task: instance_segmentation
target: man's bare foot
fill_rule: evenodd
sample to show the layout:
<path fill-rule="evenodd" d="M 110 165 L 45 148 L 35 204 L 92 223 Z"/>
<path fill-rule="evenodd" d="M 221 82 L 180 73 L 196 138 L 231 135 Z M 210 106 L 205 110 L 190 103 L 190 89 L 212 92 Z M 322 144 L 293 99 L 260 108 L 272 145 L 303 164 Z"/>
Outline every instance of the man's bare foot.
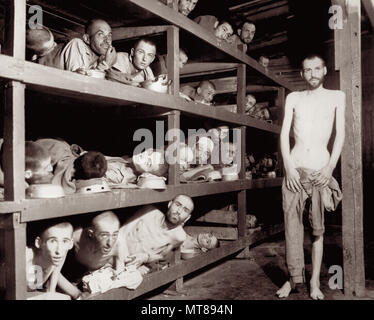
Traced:
<path fill-rule="evenodd" d="M 290 281 L 286 281 L 282 287 L 276 292 L 276 296 L 277 294 L 279 298 L 284 298 L 288 297 L 292 289 Z"/>
<path fill-rule="evenodd" d="M 321 291 L 319 287 L 319 283 L 315 283 L 317 284 L 311 282 L 310 285 L 310 297 L 314 300 L 322 300 L 324 299 L 324 295 Z"/>

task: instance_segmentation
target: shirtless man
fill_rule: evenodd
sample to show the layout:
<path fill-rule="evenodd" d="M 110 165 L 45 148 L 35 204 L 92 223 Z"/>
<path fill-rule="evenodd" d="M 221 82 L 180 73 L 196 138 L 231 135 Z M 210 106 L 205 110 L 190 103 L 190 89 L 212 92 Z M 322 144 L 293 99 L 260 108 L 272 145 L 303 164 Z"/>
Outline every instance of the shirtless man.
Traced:
<path fill-rule="evenodd" d="M 312 185 L 320 190 L 330 185 L 333 180 L 332 174 L 340 156 L 344 142 L 345 130 L 345 94 L 341 91 L 324 89 L 323 82 L 327 71 L 324 60 L 316 55 L 310 55 L 303 60 L 302 65 L 301 76 L 306 82 L 308 89 L 304 91 L 290 93 L 287 97 L 285 107 L 285 113 L 280 137 L 281 147 L 285 170 L 285 178 L 282 189 L 283 197 L 283 207 L 285 219 L 286 249 L 286 257 L 290 278 L 276 293 L 280 298 L 288 297 L 295 284 L 304 282 L 303 229 L 301 216 L 304 208 L 297 207 L 295 203 L 302 192 L 306 192 L 301 180 L 307 170 L 311 172 L 308 178 Z M 310 283 L 310 295 L 312 299 L 323 299 L 324 296 L 320 289 L 319 279 L 323 252 L 323 215 L 322 217 L 322 232 L 316 233 L 312 222 L 314 239 L 312 247 L 312 273 Z M 336 135 L 331 155 L 327 148 L 335 121 Z M 295 141 L 295 146 L 290 151 L 289 135 L 292 122 Z"/>
<path fill-rule="evenodd" d="M 76 280 L 81 277 L 87 271 L 91 272 L 99 269 L 108 264 L 115 267 L 115 263 L 114 258 L 116 254 L 117 241 L 120 223 L 116 215 L 111 211 L 106 211 L 94 217 L 88 227 L 75 229 L 73 234 L 74 248 L 74 256 L 69 255 L 66 264 L 66 271 L 65 273 L 70 280 Z"/>
<path fill-rule="evenodd" d="M 163 213 L 154 206 L 145 206 L 135 213 L 131 220 L 123 225 L 120 230 L 118 245 L 118 257 L 119 255 L 118 266 L 132 258 L 128 264 L 133 264 L 138 267 L 144 264 L 154 262 L 161 260 L 165 257 L 175 248 L 179 247 L 187 239 L 187 234 L 183 229 L 183 225 L 191 216 L 194 206 L 192 199 L 186 195 L 178 195 L 168 203 L 168 210 L 166 214 Z"/>

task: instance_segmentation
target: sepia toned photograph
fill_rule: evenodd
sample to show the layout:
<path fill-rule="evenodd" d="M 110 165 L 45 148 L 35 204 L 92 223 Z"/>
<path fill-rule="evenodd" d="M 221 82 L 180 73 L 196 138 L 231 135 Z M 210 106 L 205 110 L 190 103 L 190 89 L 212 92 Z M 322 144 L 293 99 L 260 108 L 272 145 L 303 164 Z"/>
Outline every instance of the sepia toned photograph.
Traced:
<path fill-rule="evenodd" d="M 0 300 L 96 300 L 137 301 L 127 307 L 138 318 L 176 318 L 180 316 L 206 316 L 231 317 L 254 301 L 351 301 L 374 300 L 374 200 L 371 193 L 374 186 L 374 90 L 374 0 L 4 0 L 0 0 L 0 207 Z"/>

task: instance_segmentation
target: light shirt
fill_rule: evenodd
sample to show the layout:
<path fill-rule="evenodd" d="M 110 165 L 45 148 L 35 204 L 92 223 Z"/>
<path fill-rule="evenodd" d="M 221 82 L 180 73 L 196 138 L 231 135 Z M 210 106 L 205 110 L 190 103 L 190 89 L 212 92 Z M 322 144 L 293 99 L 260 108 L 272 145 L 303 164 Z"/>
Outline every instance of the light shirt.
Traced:
<path fill-rule="evenodd" d="M 69 42 L 66 45 L 62 44 L 57 45 L 51 52 L 44 56 L 38 59 L 38 63 L 41 64 L 52 67 L 66 70 L 75 72 L 79 69 L 97 69 L 103 71 L 109 69 L 109 67 L 104 60 L 99 63 L 99 56 L 95 53 L 92 50 L 83 40 L 78 38 L 74 38 Z"/>
<path fill-rule="evenodd" d="M 171 249 L 178 247 L 186 240 L 187 235 L 182 226 L 178 226 L 172 229 L 168 229 L 165 220 L 165 215 L 155 207 L 150 205 L 144 207 L 136 213 L 135 212 L 136 218 L 122 227 L 121 234 L 125 239 L 130 256 L 137 253 L 158 254 L 165 255 L 171 251 Z"/>
<path fill-rule="evenodd" d="M 128 53 L 122 52 L 118 52 L 117 54 L 117 58 L 116 62 L 112 67 L 113 69 L 129 75 L 136 75 L 133 80 L 137 82 L 142 82 L 146 80 L 154 80 L 154 75 L 150 67 L 149 66 L 145 69 L 141 70 L 136 69 L 132 62 L 132 58 Z"/>

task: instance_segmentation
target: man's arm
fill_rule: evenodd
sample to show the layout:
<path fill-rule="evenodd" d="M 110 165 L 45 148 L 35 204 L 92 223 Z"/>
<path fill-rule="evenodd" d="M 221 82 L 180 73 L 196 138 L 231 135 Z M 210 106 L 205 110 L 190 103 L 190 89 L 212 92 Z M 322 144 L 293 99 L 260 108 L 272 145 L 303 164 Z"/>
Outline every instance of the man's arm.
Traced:
<path fill-rule="evenodd" d="M 339 90 L 337 97 L 336 115 L 335 120 L 336 130 L 336 134 L 329 162 L 325 167 L 318 171 L 313 174 L 316 176 L 315 182 L 314 182 L 316 186 L 324 187 L 328 185 L 332 176 L 333 171 L 335 168 L 341 154 L 344 143 L 345 137 L 345 104 L 346 106 L 345 97 L 345 93 Z"/>
<path fill-rule="evenodd" d="M 60 273 L 59 275 L 57 284 L 60 289 L 65 293 L 72 297 L 74 299 L 75 299 L 79 298 L 82 294 L 82 292 L 75 286 L 70 282 Z"/>
<path fill-rule="evenodd" d="M 286 176 L 286 185 L 288 189 L 294 192 L 297 192 L 301 190 L 300 178 L 298 173 L 291 158 L 290 153 L 290 148 L 289 137 L 293 116 L 294 105 L 295 93 L 292 93 L 287 96 L 285 104 L 285 110 L 283 122 L 280 137 L 281 149 L 284 165 Z"/>

